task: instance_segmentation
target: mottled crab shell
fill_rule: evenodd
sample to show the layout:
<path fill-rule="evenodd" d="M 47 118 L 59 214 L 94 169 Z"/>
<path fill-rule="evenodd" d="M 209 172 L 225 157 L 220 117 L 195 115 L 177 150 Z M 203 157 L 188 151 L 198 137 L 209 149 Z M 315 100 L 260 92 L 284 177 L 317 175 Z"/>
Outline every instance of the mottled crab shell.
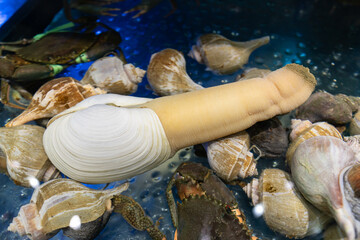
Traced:
<path fill-rule="evenodd" d="M 79 183 L 70 179 L 59 178 L 43 184 L 38 188 L 34 192 L 29 203 L 20 208 L 18 216 L 14 218 L 7 230 L 16 232 L 20 235 L 28 235 L 31 239 L 38 240 L 47 239 L 61 229 L 69 227 L 70 220 L 77 215 L 80 219 L 82 224 L 90 222 L 95 220 L 102 216 L 105 212 L 111 210 L 111 200 L 114 196 L 119 194 L 127 189 L 129 184 L 126 183 L 116 188 L 108 190 L 96 190 L 90 189 Z"/>
<path fill-rule="evenodd" d="M 29 105 L 20 115 L 8 122 L 5 126 L 10 127 L 17 126 L 28 122 L 34 120 L 44 118 L 48 118 L 52 117 L 61 112 L 75 105 L 86 98 L 95 95 L 99 94 L 103 94 L 106 92 L 100 89 L 95 88 L 90 85 L 84 85 L 80 83 L 76 80 L 70 77 L 66 77 L 62 78 L 58 78 L 47 82 L 38 89 L 34 95 Z"/>
<path fill-rule="evenodd" d="M 338 138 L 330 136 L 317 136 L 308 139 L 300 144 L 295 151 L 291 161 L 291 171 L 294 182 L 305 198 L 321 211 L 331 214 L 334 218 L 340 227 L 346 234 L 349 239 L 355 239 L 356 231 L 356 225 L 354 217 L 350 207 L 344 196 L 343 175 L 347 168 L 354 164 L 357 160 L 354 151 L 345 142 Z"/>
<path fill-rule="evenodd" d="M 228 39 L 223 36 L 216 34 L 207 34 L 200 36 L 197 40 L 196 45 L 193 45 L 191 50 L 188 55 L 193 58 L 198 62 L 207 66 L 211 70 L 216 73 L 221 74 L 231 74 L 237 71 L 243 67 L 243 65 L 247 63 L 250 55 L 254 50 L 268 43 L 270 40 L 269 36 L 264 37 L 244 42 L 240 42 L 232 41 Z"/>
<path fill-rule="evenodd" d="M 174 49 L 165 49 L 152 55 L 147 71 L 147 77 L 150 85 L 154 92 L 160 96 L 174 95 L 179 93 L 188 92 L 200 89 L 204 88 L 203 87 L 195 83 L 189 76 L 186 71 L 186 64 L 185 59 L 182 53 Z"/>
<path fill-rule="evenodd" d="M 143 76 L 145 75 L 145 71 L 137 67 L 132 64 L 124 64 L 119 57 L 104 57 L 97 60 L 90 66 L 81 82 L 81 83 L 85 84 L 89 84 L 95 87 L 97 87 L 109 93 L 113 93 L 127 95 L 131 94 L 137 91 L 138 85 L 142 80 Z"/>
<path fill-rule="evenodd" d="M 318 122 L 314 124 L 307 120 L 292 119 L 291 126 L 292 130 L 290 136 L 291 144 L 290 144 L 286 154 L 286 161 L 289 167 L 291 164 L 291 160 L 296 149 L 301 143 L 310 138 L 317 136 L 332 136 L 337 138 L 342 139 L 341 133 L 332 125 L 326 122 Z"/>
<path fill-rule="evenodd" d="M 4 127 L 0 128 L 0 166 L 4 171 L 8 173 L 10 177 L 16 184 L 28 187 L 31 186 L 30 181 L 35 178 L 39 181 L 47 181 L 51 179 L 59 177 L 59 172 L 49 160 L 44 150 L 42 140 L 45 129 L 43 127 L 31 125 L 23 125 L 21 126 L 6 128 Z"/>
<path fill-rule="evenodd" d="M 259 179 L 255 178 L 243 188 L 249 198 L 251 198 L 253 205 L 262 204 L 264 211 L 263 216 L 266 223 L 271 229 L 284 235 L 291 238 L 301 238 L 315 234 L 320 233 L 331 219 L 331 218 L 319 211 L 303 198 L 301 194 L 297 189 L 291 179 L 290 175 L 282 170 L 278 169 L 264 169 Z"/>
<path fill-rule="evenodd" d="M 219 177 L 226 181 L 230 181 L 241 178 L 245 178 L 251 176 L 257 175 L 258 173 L 256 167 L 256 161 L 253 156 L 253 154 L 250 150 L 250 139 L 249 134 L 244 131 L 235 134 L 206 143 L 205 146 L 210 166 Z"/>

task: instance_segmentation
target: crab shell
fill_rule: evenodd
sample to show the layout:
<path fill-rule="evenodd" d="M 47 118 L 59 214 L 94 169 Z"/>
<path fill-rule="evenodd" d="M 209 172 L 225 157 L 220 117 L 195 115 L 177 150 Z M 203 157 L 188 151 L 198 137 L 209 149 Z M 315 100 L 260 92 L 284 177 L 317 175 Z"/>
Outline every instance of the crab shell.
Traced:
<path fill-rule="evenodd" d="M 331 218 L 319 211 L 303 198 L 301 194 L 297 189 L 291 179 L 290 175 L 282 170 L 278 169 L 264 169 L 259 178 L 255 178 L 243 188 L 249 198 L 251 198 L 253 205 L 262 204 L 264 211 L 263 216 L 266 223 L 271 229 L 284 235 L 290 238 L 301 238 L 315 234 L 316 234 L 322 231 Z"/>
<path fill-rule="evenodd" d="M 245 131 L 241 131 L 241 132 L 216 140 L 204 144 L 206 149 L 209 164 L 219 177 L 226 181 L 231 181 L 240 178 L 244 178 L 258 174 L 256 167 L 256 161 L 253 156 L 253 153 L 250 152 L 250 139 L 249 134 Z"/>
<path fill-rule="evenodd" d="M 34 192 L 29 203 L 20 208 L 18 216 L 14 218 L 7 230 L 15 232 L 22 236 L 26 234 L 32 239 L 47 239 L 59 230 L 65 228 L 69 227 L 70 220 L 76 215 L 79 216 L 82 224 L 94 221 L 100 217 L 107 211 L 111 211 L 111 200 L 115 195 L 119 194 L 127 189 L 129 184 L 126 183 L 116 188 L 108 190 L 92 190 L 73 180 L 69 179 L 59 178 L 43 184 L 38 188 Z"/>
<path fill-rule="evenodd" d="M 24 125 L 5 129 L 5 127 L 0 128 L 0 166 L 10 177 L 16 184 L 31 188 L 31 179 L 36 179 L 39 181 L 47 181 L 51 179 L 59 177 L 59 172 L 52 164 L 49 160 L 43 148 L 42 140 L 45 129 L 43 127 L 32 125 Z"/>

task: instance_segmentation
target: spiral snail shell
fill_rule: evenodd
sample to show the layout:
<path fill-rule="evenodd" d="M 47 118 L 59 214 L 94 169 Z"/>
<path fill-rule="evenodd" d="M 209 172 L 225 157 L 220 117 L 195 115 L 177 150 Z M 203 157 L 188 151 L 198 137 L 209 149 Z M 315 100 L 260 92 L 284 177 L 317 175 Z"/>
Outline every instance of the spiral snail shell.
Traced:
<path fill-rule="evenodd" d="M 253 156 L 253 154 L 250 150 L 250 138 L 248 133 L 242 130 L 241 132 L 222 138 L 204 144 L 207 153 L 208 161 L 210 166 L 218 176 L 224 180 L 229 182 L 236 179 L 240 178 L 244 178 L 258 174 L 256 166 L 256 161 Z"/>
<path fill-rule="evenodd" d="M 42 142 L 43 136 L 45 130 L 43 127 L 31 125 L 24 125 L 20 126 L 7 128 L 4 127 L 0 128 L 0 168 L 5 171 L 16 184 L 31 188 L 31 180 L 36 179 L 39 181 L 46 181 L 58 177 L 60 173 L 49 160 L 44 150 Z"/>
<path fill-rule="evenodd" d="M 195 83 L 189 76 L 186 71 L 186 64 L 185 59 L 182 53 L 174 49 L 165 49 L 152 55 L 147 71 L 147 77 L 150 85 L 154 92 L 160 96 L 164 96 L 177 94 L 202 89 L 203 87 Z"/>
<path fill-rule="evenodd" d="M 264 37 L 243 42 L 232 41 L 218 34 L 207 34 L 200 36 L 197 40 L 196 45 L 193 45 L 191 51 L 189 52 L 189 56 L 195 59 L 199 64 L 204 64 L 212 71 L 219 74 L 231 74 L 241 69 L 243 65 L 247 63 L 250 55 L 253 51 L 262 46 L 268 43 L 270 40 L 269 36 Z"/>
<path fill-rule="evenodd" d="M 44 135 L 44 148 L 52 163 L 62 172 L 71 178 L 82 182 L 95 183 L 104 183 L 132 177 L 155 167 L 165 161 L 182 148 L 206 142 L 239 132 L 249 127 L 255 123 L 292 110 L 305 101 L 314 89 L 317 82 L 308 69 L 296 64 L 291 64 L 269 74 L 264 78 L 256 78 L 180 94 L 153 99 L 149 99 L 107 94 L 93 96 L 84 100 L 72 108 L 68 109 L 51 119 Z"/>
<path fill-rule="evenodd" d="M 344 171 L 356 162 L 355 153 L 345 142 L 338 138 L 330 136 L 317 136 L 308 139 L 300 144 L 295 151 L 291 161 L 291 170 L 293 179 L 296 185 L 306 199 L 323 212 L 331 214 L 334 218 L 340 227 L 346 234 L 349 239 L 355 239 L 356 233 L 356 225 L 354 216 L 349 205 L 344 196 L 343 177 Z"/>
<path fill-rule="evenodd" d="M 295 186 L 289 174 L 279 169 L 264 169 L 259 178 L 255 178 L 243 188 L 249 198 L 251 198 L 253 205 L 262 204 L 264 211 L 263 216 L 266 223 L 271 229 L 285 235 L 290 238 L 301 238 L 315 234 L 320 233 L 331 219 L 331 218 L 319 211 L 303 198 L 301 194 Z"/>
<path fill-rule="evenodd" d="M 319 122 L 314 124 L 307 120 L 291 119 L 291 126 L 292 130 L 290 134 L 291 143 L 286 153 L 286 161 L 289 167 L 291 164 L 291 160 L 293 156 L 295 151 L 300 144 L 310 138 L 317 136 L 332 136 L 337 138 L 342 139 L 341 133 L 332 125 L 326 122 Z"/>

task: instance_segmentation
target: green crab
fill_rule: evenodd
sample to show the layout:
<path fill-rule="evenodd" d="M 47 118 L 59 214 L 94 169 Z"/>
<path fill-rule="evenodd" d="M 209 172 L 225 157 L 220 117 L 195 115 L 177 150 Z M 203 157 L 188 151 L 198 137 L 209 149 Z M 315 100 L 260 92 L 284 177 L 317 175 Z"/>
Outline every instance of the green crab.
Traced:
<path fill-rule="evenodd" d="M 53 77 L 64 69 L 72 64 L 91 61 L 101 57 L 111 52 L 118 50 L 121 56 L 121 58 L 125 60 L 119 45 L 122 40 L 120 34 L 107 26 L 107 30 L 98 35 L 92 32 L 78 33 L 80 32 L 52 32 L 38 35 L 31 39 L 5 43 L 0 41 L 0 77 L 18 82 L 31 81 L 45 79 Z M 7 54 L 3 55 L 4 51 Z"/>
<path fill-rule="evenodd" d="M 188 240 L 193 239 L 229 239 L 256 240 L 257 237 L 252 236 L 252 232 L 246 224 L 246 216 L 239 210 L 237 202 L 233 194 L 221 180 L 209 169 L 198 163 L 186 162 L 179 166 L 171 179 L 167 187 L 166 194 L 174 227 L 178 228 L 174 239 L 184 239 Z M 180 201 L 182 202 L 176 205 L 173 195 L 172 188 L 175 184 Z"/>

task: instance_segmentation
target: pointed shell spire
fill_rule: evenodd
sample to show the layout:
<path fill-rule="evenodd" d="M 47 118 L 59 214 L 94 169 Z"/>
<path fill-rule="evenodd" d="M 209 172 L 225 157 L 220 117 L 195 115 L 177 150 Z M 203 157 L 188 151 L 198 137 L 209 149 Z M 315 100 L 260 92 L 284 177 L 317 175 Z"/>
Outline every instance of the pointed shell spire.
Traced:
<path fill-rule="evenodd" d="M 80 82 L 83 84 L 89 84 L 95 87 L 97 87 L 109 93 L 113 93 L 127 95 L 131 94 L 137 91 L 138 85 L 142 80 L 143 76 L 145 75 L 145 71 L 137 67 L 132 64 L 126 64 L 122 62 L 120 58 L 116 57 L 104 57 L 95 61 L 89 68 L 86 73 L 84 77 Z"/>
<path fill-rule="evenodd" d="M 185 59 L 182 53 L 174 49 L 165 49 L 161 51 L 152 55 L 148 68 L 147 73 L 147 77 L 150 85 L 154 92 L 160 96 L 164 96 L 177 94 L 202 89 L 203 87 L 195 83 L 186 72 L 186 64 Z"/>
<path fill-rule="evenodd" d="M 0 165 L 9 175 L 16 184 L 28 187 L 31 187 L 31 180 L 36 179 L 39 181 L 47 181 L 51 179 L 59 177 L 59 172 L 49 160 L 44 150 L 42 142 L 43 136 L 45 130 L 43 127 L 32 125 L 23 125 L 21 126 L 6 128 L 4 127 L 0 128 Z"/>
<path fill-rule="evenodd" d="M 58 78 L 47 82 L 38 89 L 34 95 L 29 105 L 20 115 L 8 122 L 5 126 L 10 127 L 21 125 L 30 121 L 43 118 L 48 118 L 52 117 L 61 112 L 75 105 L 86 98 L 94 95 L 106 93 L 103 90 L 95 88 L 90 85 L 83 85 L 76 80 L 72 78 L 68 77 Z"/>
<path fill-rule="evenodd" d="M 205 65 L 212 71 L 219 74 L 231 74 L 237 71 L 243 67 L 243 65 L 247 63 L 250 55 L 253 51 L 262 46 L 268 43 L 270 40 L 269 36 L 264 37 L 243 42 L 232 41 L 228 39 L 223 36 L 216 34 L 207 34 L 200 36 L 197 40 L 196 45 L 193 45 L 191 50 L 188 55 L 193 58 L 198 62 Z"/>
<path fill-rule="evenodd" d="M 93 221 L 100 217 L 111 208 L 111 204 L 110 200 L 116 195 L 126 190 L 130 184 L 126 183 L 116 188 L 108 190 L 96 190 L 90 189 L 79 183 L 70 179 L 59 178 L 45 183 L 35 190 L 29 203 L 21 207 L 18 216 L 14 218 L 7 230 L 16 232 L 20 235 L 27 235 L 32 239 L 47 239 L 52 235 L 61 229 L 68 227 L 71 219 L 75 215 L 79 216 L 82 224 Z"/>

